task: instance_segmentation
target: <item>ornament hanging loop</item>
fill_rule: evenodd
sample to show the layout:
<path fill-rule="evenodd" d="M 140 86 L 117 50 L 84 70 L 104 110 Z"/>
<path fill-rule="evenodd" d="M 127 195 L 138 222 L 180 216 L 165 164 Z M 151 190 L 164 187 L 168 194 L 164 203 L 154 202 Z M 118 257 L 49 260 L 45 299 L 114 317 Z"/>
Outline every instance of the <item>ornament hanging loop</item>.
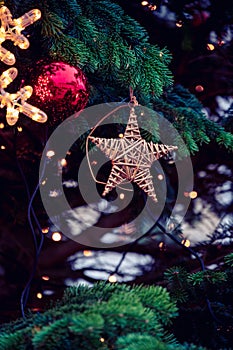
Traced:
<path fill-rule="evenodd" d="M 129 103 L 133 106 L 131 107 L 137 106 L 139 105 L 138 100 L 137 102 L 136 96 L 134 96 L 132 87 L 129 88 L 130 97 L 130 101 Z"/>

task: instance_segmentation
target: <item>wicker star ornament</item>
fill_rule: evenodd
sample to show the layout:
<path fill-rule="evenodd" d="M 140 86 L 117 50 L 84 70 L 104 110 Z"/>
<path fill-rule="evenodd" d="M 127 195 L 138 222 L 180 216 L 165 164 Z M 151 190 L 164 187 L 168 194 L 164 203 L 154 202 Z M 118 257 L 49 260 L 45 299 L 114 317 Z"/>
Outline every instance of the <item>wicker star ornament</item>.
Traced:
<path fill-rule="evenodd" d="M 150 170 L 152 163 L 172 151 L 176 150 L 177 146 L 171 146 L 150 142 L 146 142 L 141 136 L 138 125 L 137 118 L 134 108 L 131 108 L 129 119 L 123 137 L 118 139 L 110 139 L 94 137 L 90 137 L 90 140 L 97 145 L 97 146 L 106 156 L 112 160 L 113 166 L 103 193 L 104 196 L 117 186 L 119 186 L 125 180 L 136 183 L 154 202 L 158 201 L 155 191 Z"/>

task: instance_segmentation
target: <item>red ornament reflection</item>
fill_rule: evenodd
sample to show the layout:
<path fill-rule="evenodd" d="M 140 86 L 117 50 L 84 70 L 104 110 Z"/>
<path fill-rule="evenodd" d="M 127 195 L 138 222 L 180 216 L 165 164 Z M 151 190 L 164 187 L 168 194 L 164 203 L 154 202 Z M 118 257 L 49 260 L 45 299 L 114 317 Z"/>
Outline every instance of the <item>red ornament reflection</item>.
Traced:
<path fill-rule="evenodd" d="M 75 67 L 63 62 L 59 62 L 45 63 L 41 61 L 36 64 L 36 71 L 32 72 L 31 76 L 33 88 L 33 94 L 32 99 L 34 104 L 43 110 L 48 116 L 49 123 L 52 124 L 60 122 L 71 115 L 85 108 L 87 104 L 89 95 L 87 79 L 81 69 L 77 67 Z"/>

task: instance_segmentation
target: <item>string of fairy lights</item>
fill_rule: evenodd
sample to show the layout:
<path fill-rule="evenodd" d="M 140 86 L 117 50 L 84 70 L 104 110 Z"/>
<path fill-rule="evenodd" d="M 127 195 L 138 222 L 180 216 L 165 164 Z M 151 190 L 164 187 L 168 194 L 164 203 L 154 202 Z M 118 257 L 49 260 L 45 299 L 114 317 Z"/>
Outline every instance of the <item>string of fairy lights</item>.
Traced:
<path fill-rule="evenodd" d="M 232 34 L 230 33 L 232 30 L 230 24 L 229 28 L 225 27 L 223 32 L 221 35 L 213 31 L 209 33 L 209 37 L 206 43 L 206 50 L 210 52 L 214 52 L 232 40 Z M 193 17 L 192 11 L 189 11 L 189 6 L 192 6 L 187 4 L 187 8 L 183 10 L 183 14 L 179 15 L 175 14 L 166 19 L 173 27 L 179 30 L 187 30 L 187 25 L 192 24 Z M 163 9 L 167 9 L 168 1 L 148 1 L 144 0 L 140 2 L 140 4 L 145 12 L 149 12 L 156 16 L 161 10 L 163 8 L 162 12 L 167 12 Z M 199 16 L 200 18 L 196 21 L 200 24 L 205 21 L 210 17 L 210 12 L 209 14 L 208 9 L 203 9 L 197 7 L 197 12 L 199 12 Z M 200 82 L 194 85 L 191 89 L 199 96 L 200 96 L 204 93 L 206 89 L 205 84 Z M 180 15 L 183 18 L 179 18 Z M 193 13 L 195 13 L 194 9 Z"/>

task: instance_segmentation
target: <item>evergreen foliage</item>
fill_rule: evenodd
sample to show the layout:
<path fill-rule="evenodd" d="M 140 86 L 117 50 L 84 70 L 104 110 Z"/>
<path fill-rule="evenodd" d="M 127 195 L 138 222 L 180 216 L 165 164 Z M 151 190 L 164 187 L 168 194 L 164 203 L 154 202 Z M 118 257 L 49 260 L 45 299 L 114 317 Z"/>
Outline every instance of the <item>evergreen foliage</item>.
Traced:
<path fill-rule="evenodd" d="M 136 350 L 147 349 L 180 349 L 184 350 L 188 348 L 197 349 L 202 349 L 191 345 L 180 345 L 167 326 L 172 323 L 172 319 L 177 316 L 177 308 L 166 289 L 159 286 L 144 287 L 140 286 L 132 287 L 122 284 L 108 284 L 103 283 L 96 283 L 93 287 L 81 286 L 68 288 L 65 292 L 63 298 L 52 307 L 43 313 L 34 314 L 29 313 L 27 320 L 22 319 L 2 326 L 0 334 L 0 350 L 25 349 L 83 349 L 112 349 L 132 349 Z"/>
<path fill-rule="evenodd" d="M 129 96 L 129 87 L 132 87 L 140 104 L 153 108 L 172 122 L 179 132 L 191 153 L 197 152 L 202 144 L 216 141 L 230 150 L 233 150 L 233 138 L 231 132 L 225 132 L 223 127 L 207 119 L 202 110 L 202 106 L 189 91 L 180 86 L 171 87 L 173 80 L 169 66 L 172 56 L 166 48 L 161 49 L 156 45 L 150 44 L 149 37 L 145 29 L 137 22 L 126 14 L 117 3 L 107 0 L 92 1 L 88 0 L 70 1 L 61 0 L 57 2 L 53 0 L 46 0 L 41 3 L 37 0 L 24 0 L 19 4 L 14 0 L 9 0 L 7 4 L 16 18 L 32 8 L 39 8 L 42 13 L 42 18 L 29 28 L 31 46 L 27 53 L 20 53 L 16 50 L 18 67 L 22 78 L 31 74 L 29 68 L 35 69 L 35 61 L 49 57 L 53 60 L 66 62 L 74 66 L 79 66 L 87 75 L 91 90 L 89 105 L 112 101 L 127 101 Z M 177 139 L 171 143 L 180 145 L 179 156 L 187 156 L 187 151 L 183 150 Z M 150 123 L 153 131 L 153 117 Z"/>
<path fill-rule="evenodd" d="M 225 257 L 225 263 L 217 270 L 207 270 L 190 273 L 184 267 L 174 266 L 165 272 L 163 284 L 167 286 L 167 290 L 160 286 L 131 286 L 124 284 L 99 282 L 90 287 L 82 285 L 75 287 L 70 287 L 65 290 L 63 298 L 47 308 L 43 313 L 34 313 L 29 310 L 26 319 L 19 319 L 11 323 L 2 325 L 0 329 L 0 350 L 23 349 L 112 349 L 110 348 L 129 350 L 155 349 L 182 350 L 191 349 L 195 350 L 208 349 L 231 349 L 233 322 L 232 311 L 233 287 L 232 253 Z"/>
<path fill-rule="evenodd" d="M 213 348 L 224 348 L 231 337 L 223 332 L 224 328 L 232 331 L 233 325 L 232 313 L 233 287 L 233 258 L 231 254 L 225 260 L 225 264 L 221 271 L 203 271 L 190 274 L 181 267 L 174 267 L 166 272 L 165 277 L 170 294 L 162 286 L 130 287 L 125 285 L 97 283 L 91 288 L 84 286 L 66 289 L 63 299 L 43 313 L 34 314 L 30 312 L 26 320 L 21 319 L 11 324 L 3 325 L 0 330 L 0 350 L 27 349 L 110 349 L 136 350 L 165 349 L 200 349 L 199 344 Z M 125 14 L 119 5 L 110 0 L 46 0 L 42 2 L 38 0 L 8 0 L 7 4 L 15 19 L 33 8 L 39 8 L 42 12 L 42 19 L 28 28 L 26 34 L 30 36 L 31 47 L 23 53 L 17 48 L 12 48 L 17 57 L 16 65 L 19 70 L 19 78 L 30 77 L 30 69 L 36 69 L 36 62 L 49 57 L 51 60 L 62 61 L 81 68 L 87 76 L 90 86 L 90 96 L 89 105 L 112 101 L 128 101 L 129 87 L 132 87 L 140 104 L 150 107 L 169 120 L 179 132 L 191 153 L 197 152 L 202 144 L 214 141 L 233 151 L 233 136 L 220 125 L 209 120 L 203 113 L 202 106 L 194 96 L 181 86 L 172 86 L 173 80 L 169 65 L 172 57 L 167 49 L 150 44 L 149 37 L 145 29 L 137 22 Z M 176 329 L 175 336 L 172 328 L 182 328 L 186 323 L 192 334 L 181 335 Z M 201 330 L 207 322 L 212 339 L 208 342 L 203 336 Z M 146 129 L 158 131 L 158 126 L 153 119 L 146 122 Z M 11 89 L 15 92 L 18 88 L 18 80 L 12 83 Z M 180 156 L 188 155 L 178 142 Z M 191 341 L 198 345 L 189 344 L 185 341 Z M 2 71 L 6 69 L 5 65 L 1 64 Z M 220 329 L 220 338 L 215 329 Z M 175 138 L 171 143 L 178 144 Z M 209 310 L 214 311 L 215 319 Z M 151 137 L 145 133 L 145 138 Z M 211 295 L 211 301 L 206 297 Z"/>
<path fill-rule="evenodd" d="M 232 344 L 232 340 L 233 318 L 232 314 L 233 306 L 232 302 L 233 298 L 233 286 L 232 253 L 225 257 L 225 263 L 217 270 L 207 270 L 190 273 L 182 267 L 175 266 L 167 270 L 164 275 L 167 287 L 170 293 L 172 300 L 176 301 L 179 311 L 179 319 L 175 326 L 176 330 L 175 333 L 179 340 L 184 340 L 189 338 L 191 342 L 201 344 L 211 349 L 231 349 L 228 344 Z"/>

